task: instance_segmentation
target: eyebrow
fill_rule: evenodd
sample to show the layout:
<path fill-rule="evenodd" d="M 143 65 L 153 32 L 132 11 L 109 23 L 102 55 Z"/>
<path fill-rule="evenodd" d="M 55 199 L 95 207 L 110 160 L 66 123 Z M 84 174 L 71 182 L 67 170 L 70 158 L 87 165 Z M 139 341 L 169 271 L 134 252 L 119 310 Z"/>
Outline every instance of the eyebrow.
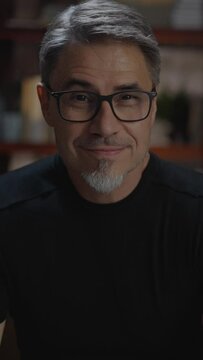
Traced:
<path fill-rule="evenodd" d="M 76 86 L 80 86 L 83 88 L 96 91 L 96 87 L 91 83 L 85 80 L 74 78 L 72 78 L 63 83 L 62 90 L 69 90 L 71 87 Z M 136 82 L 132 82 L 134 83 L 126 83 L 119 85 L 113 87 L 113 91 L 133 90 L 143 90 L 142 87 Z"/>
<path fill-rule="evenodd" d="M 132 83 L 126 84 L 122 84 L 114 87 L 115 92 L 116 91 L 129 90 L 142 90 L 141 86 L 136 82 Z"/>
<path fill-rule="evenodd" d="M 87 81 L 80 79 L 72 78 L 70 79 L 63 84 L 62 88 L 63 90 L 67 90 L 74 86 L 82 86 L 80 87 L 91 89 L 95 87 L 90 83 Z"/>

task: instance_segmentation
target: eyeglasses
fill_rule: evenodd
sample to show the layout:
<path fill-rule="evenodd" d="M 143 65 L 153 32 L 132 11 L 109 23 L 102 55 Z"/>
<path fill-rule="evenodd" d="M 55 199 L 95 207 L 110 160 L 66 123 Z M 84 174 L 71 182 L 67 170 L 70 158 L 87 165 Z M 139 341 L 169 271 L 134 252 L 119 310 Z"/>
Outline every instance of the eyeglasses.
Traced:
<path fill-rule="evenodd" d="M 56 99 L 59 113 L 62 119 L 69 122 L 73 122 L 77 123 L 90 121 L 96 116 L 100 109 L 102 102 L 106 100 L 109 104 L 113 113 L 118 120 L 126 122 L 134 122 L 143 120 L 147 118 L 150 112 L 153 98 L 157 96 L 157 92 L 153 88 L 151 92 L 134 90 L 130 91 L 126 90 L 108 95 L 102 95 L 89 91 L 59 91 L 61 92 L 52 91 L 48 86 L 46 88 L 50 95 Z"/>

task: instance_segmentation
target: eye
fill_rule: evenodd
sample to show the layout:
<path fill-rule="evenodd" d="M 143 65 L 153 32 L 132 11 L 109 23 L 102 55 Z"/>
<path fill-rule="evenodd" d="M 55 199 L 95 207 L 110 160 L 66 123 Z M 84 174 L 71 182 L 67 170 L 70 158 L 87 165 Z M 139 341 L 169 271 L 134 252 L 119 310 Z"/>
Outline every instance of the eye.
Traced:
<path fill-rule="evenodd" d="M 120 100 L 132 100 L 130 99 L 134 98 L 136 97 L 129 94 L 124 94 L 120 96 Z"/>
<path fill-rule="evenodd" d="M 135 92 L 129 92 L 125 93 L 121 93 L 116 96 L 114 100 L 119 105 L 125 106 L 123 105 L 129 106 L 136 105 L 140 98 L 139 94 Z"/>
<path fill-rule="evenodd" d="M 73 102 L 77 102 L 83 104 L 90 104 L 95 103 L 96 99 L 97 100 L 94 94 L 92 93 L 72 93 L 71 99 Z"/>
<path fill-rule="evenodd" d="M 89 101 L 89 98 L 87 94 L 77 93 L 72 93 L 71 100 L 76 101 L 82 102 L 86 102 Z"/>
<path fill-rule="evenodd" d="M 92 95 L 90 94 L 92 93 L 80 92 L 65 92 L 61 98 L 61 102 L 65 105 L 65 104 L 71 106 L 85 106 L 91 104 L 94 100 Z"/>
<path fill-rule="evenodd" d="M 68 108 L 83 109 L 89 109 L 96 106 L 97 102 L 97 98 L 95 94 L 90 92 L 86 92 L 75 91 L 71 92 L 65 92 L 61 98 L 60 101 L 61 101 L 60 104 L 64 107 Z"/>

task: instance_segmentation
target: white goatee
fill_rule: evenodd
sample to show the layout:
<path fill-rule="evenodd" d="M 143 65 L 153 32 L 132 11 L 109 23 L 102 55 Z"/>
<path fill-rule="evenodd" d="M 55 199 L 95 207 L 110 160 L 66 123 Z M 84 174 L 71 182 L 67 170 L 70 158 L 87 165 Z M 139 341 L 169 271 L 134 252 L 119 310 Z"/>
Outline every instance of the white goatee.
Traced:
<path fill-rule="evenodd" d="M 111 172 L 111 164 L 112 162 L 108 160 L 100 160 L 99 163 L 98 167 L 96 170 L 87 172 L 82 172 L 81 175 L 82 177 L 91 188 L 95 191 L 99 193 L 108 194 L 110 193 L 117 188 L 120 187 L 125 177 L 125 174 L 116 175 L 112 173 Z"/>

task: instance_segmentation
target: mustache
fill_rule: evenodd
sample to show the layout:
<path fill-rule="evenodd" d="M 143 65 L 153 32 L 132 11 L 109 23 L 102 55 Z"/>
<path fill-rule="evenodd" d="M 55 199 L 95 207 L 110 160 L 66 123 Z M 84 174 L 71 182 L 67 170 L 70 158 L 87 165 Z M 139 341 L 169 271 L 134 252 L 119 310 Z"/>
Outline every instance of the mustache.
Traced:
<path fill-rule="evenodd" d="M 114 137 L 109 137 L 105 138 L 101 137 L 98 138 L 94 137 L 89 137 L 87 138 L 80 138 L 76 139 L 75 144 L 76 145 L 82 147 L 86 147 L 103 146 L 101 145 L 109 146 L 126 147 L 131 145 L 131 142 L 128 140 L 118 139 Z"/>

